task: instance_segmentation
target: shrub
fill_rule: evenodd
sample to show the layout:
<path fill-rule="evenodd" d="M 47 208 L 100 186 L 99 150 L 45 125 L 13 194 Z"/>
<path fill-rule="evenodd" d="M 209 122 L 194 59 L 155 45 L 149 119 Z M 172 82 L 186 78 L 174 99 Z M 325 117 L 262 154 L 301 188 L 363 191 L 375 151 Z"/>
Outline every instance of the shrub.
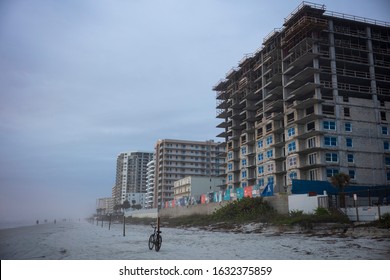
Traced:
<path fill-rule="evenodd" d="M 330 211 L 329 213 L 328 209 L 320 207 L 318 207 L 315 211 L 315 215 L 318 216 L 328 216 L 330 215 Z"/>
<path fill-rule="evenodd" d="M 262 197 L 253 198 L 245 197 L 245 198 L 235 201 L 229 203 L 221 208 L 217 210 L 213 213 L 213 218 L 217 220 L 224 221 L 238 221 L 261 220 L 261 219 L 266 220 L 275 212 L 273 208 L 267 202 L 263 201 Z"/>

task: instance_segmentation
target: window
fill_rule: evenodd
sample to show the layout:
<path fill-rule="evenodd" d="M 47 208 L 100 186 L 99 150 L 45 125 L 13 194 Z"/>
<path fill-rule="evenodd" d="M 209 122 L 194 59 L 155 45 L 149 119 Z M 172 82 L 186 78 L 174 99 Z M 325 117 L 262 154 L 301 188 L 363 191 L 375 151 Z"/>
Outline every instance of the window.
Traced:
<path fill-rule="evenodd" d="M 246 178 L 247 176 L 247 172 L 248 171 L 244 170 L 241 172 L 241 176 L 242 178 Z"/>
<path fill-rule="evenodd" d="M 272 158 L 273 156 L 273 150 L 271 150 L 273 149 L 269 150 L 266 152 L 267 158 Z"/>
<path fill-rule="evenodd" d="M 232 171 L 233 167 L 233 164 L 232 163 L 228 163 L 228 171 Z"/>
<path fill-rule="evenodd" d="M 351 132 L 352 130 L 352 124 L 350 123 L 345 123 L 345 131 L 347 132 Z"/>
<path fill-rule="evenodd" d="M 316 147 L 316 144 L 315 137 L 313 137 L 308 139 L 307 140 L 307 144 L 308 148 Z"/>
<path fill-rule="evenodd" d="M 350 108 L 348 107 L 344 107 L 344 116 L 346 117 L 350 117 Z"/>
<path fill-rule="evenodd" d="M 386 112 L 382 111 L 380 112 L 381 118 L 382 121 L 386 121 Z"/>
<path fill-rule="evenodd" d="M 296 166 L 297 164 L 297 158 L 295 155 L 294 157 L 290 157 L 288 160 L 290 168 L 292 166 Z"/>
<path fill-rule="evenodd" d="M 326 153 L 325 156 L 325 160 L 328 162 L 338 162 L 338 154 L 336 153 Z"/>
<path fill-rule="evenodd" d="M 246 155 L 247 151 L 246 147 L 242 147 L 241 149 L 241 153 L 242 155 Z"/>
<path fill-rule="evenodd" d="M 384 126 L 382 126 L 382 134 L 384 135 L 388 135 L 388 127 Z"/>
<path fill-rule="evenodd" d="M 313 170 L 309 170 L 309 179 L 313 181 L 313 180 L 317 180 L 317 170 L 315 169 L 311 169 Z"/>
<path fill-rule="evenodd" d="M 274 168 L 274 164 L 272 163 L 268 164 L 267 165 L 267 171 L 269 172 L 273 172 Z"/>
<path fill-rule="evenodd" d="M 244 188 L 247 187 L 247 182 L 242 182 L 241 186 Z"/>
<path fill-rule="evenodd" d="M 262 148 L 263 146 L 263 140 L 259 140 L 257 143 L 258 148 Z"/>
<path fill-rule="evenodd" d="M 272 144 L 273 140 L 273 137 L 272 136 L 268 136 L 266 139 L 266 144 L 268 145 Z"/>
<path fill-rule="evenodd" d="M 310 131 L 315 130 L 315 122 L 309 122 L 311 123 L 307 123 L 307 131 Z"/>
<path fill-rule="evenodd" d="M 258 161 L 261 162 L 262 162 L 264 158 L 263 157 L 263 153 L 259 154 L 258 155 Z"/>
<path fill-rule="evenodd" d="M 260 137 L 263 135 L 263 130 L 264 129 L 260 128 L 258 129 L 257 130 L 257 136 Z"/>
<path fill-rule="evenodd" d="M 390 166 L 390 157 L 386 157 L 385 160 L 385 162 L 386 166 Z"/>
<path fill-rule="evenodd" d="M 349 170 L 348 174 L 349 174 L 350 179 L 355 179 L 355 170 Z"/>
<path fill-rule="evenodd" d="M 350 163 L 354 163 L 354 155 L 352 154 L 347 154 L 347 162 Z"/>
<path fill-rule="evenodd" d="M 233 152 L 228 152 L 228 159 L 233 159 Z"/>
<path fill-rule="evenodd" d="M 328 136 L 323 139 L 325 140 L 324 143 L 327 147 L 328 146 L 337 146 L 337 138 L 335 137 L 330 137 Z"/>
<path fill-rule="evenodd" d="M 346 146 L 349 147 L 353 147 L 353 143 L 352 138 L 346 138 Z"/>
<path fill-rule="evenodd" d="M 269 176 L 268 179 L 268 183 L 273 184 L 274 182 L 274 177 L 273 176 Z"/>
<path fill-rule="evenodd" d="M 293 122 L 295 119 L 294 113 L 291 113 L 287 115 L 287 123 Z"/>
<path fill-rule="evenodd" d="M 339 170 L 337 169 L 328 168 L 330 169 L 326 169 L 327 177 L 331 177 L 338 174 L 339 172 Z"/>
<path fill-rule="evenodd" d="M 335 121 L 324 121 L 323 124 L 323 128 L 329 130 L 336 130 L 336 125 Z"/>
<path fill-rule="evenodd" d="M 247 165 L 247 160 L 246 159 L 242 159 L 241 163 L 243 167 Z"/>
<path fill-rule="evenodd" d="M 262 178 L 258 180 L 259 187 L 260 186 L 264 186 L 264 178 Z"/>
<path fill-rule="evenodd" d="M 349 102 L 349 100 L 348 96 L 343 96 L 343 102 Z"/>
<path fill-rule="evenodd" d="M 291 180 L 296 179 L 297 179 L 297 172 L 293 171 L 291 172 L 290 172 L 289 176 Z"/>
<path fill-rule="evenodd" d="M 228 180 L 230 183 L 233 179 L 233 176 L 234 175 L 230 174 L 228 176 Z"/>
<path fill-rule="evenodd" d="M 292 127 L 288 129 L 288 137 L 291 137 L 295 135 L 295 129 L 296 128 Z"/>
<path fill-rule="evenodd" d="M 264 167 L 262 166 L 258 166 L 258 173 L 259 175 L 264 173 Z"/>
<path fill-rule="evenodd" d="M 308 108 L 307 107 L 305 111 L 306 115 L 306 116 L 310 115 L 314 113 L 314 106 Z"/>
<path fill-rule="evenodd" d="M 324 105 L 322 107 L 323 114 L 332 115 L 334 115 L 334 106 Z"/>
<path fill-rule="evenodd" d="M 272 129 L 272 123 L 270 123 L 266 125 L 266 132 L 270 132 Z"/>
<path fill-rule="evenodd" d="M 389 142 L 387 141 L 385 141 L 384 144 L 384 150 L 388 150 L 386 151 L 390 150 Z"/>
<path fill-rule="evenodd" d="M 288 151 L 291 152 L 296 150 L 296 144 L 294 140 L 293 142 L 289 143 L 288 146 Z"/>
<path fill-rule="evenodd" d="M 315 153 L 311 153 L 313 154 L 309 154 L 308 157 L 308 161 L 310 165 L 312 165 L 316 164 L 316 162 L 317 154 Z"/>

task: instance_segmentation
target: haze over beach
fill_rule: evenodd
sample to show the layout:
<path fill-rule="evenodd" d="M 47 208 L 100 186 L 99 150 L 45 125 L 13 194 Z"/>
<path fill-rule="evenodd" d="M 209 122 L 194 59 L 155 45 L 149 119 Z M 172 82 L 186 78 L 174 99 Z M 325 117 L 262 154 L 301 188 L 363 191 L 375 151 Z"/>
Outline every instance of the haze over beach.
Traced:
<path fill-rule="evenodd" d="M 54 220 L 85 218 L 95 212 L 96 198 L 111 196 L 111 189 L 115 181 L 116 156 L 122 152 L 136 150 L 153 151 L 156 140 L 164 138 L 198 140 L 214 139 L 220 131 L 216 128 L 215 95 L 212 88 L 244 55 L 261 47 L 263 38 L 275 28 L 280 27 L 282 22 L 302 1 L 277 1 L 250 0 L 239 1 L 203 0 L 198 1 L 158 0 L 137 1 L 79 0 L 61 1 L 49 0 L 2 0 L 0 4 L 0 155 L 0 221 L 19 225 Z M 390 22 L 390 2 L 386 0 L 362 1 L 338 1 L 324 0 L 317 3 L 326 5 L 327 10 Z"/>

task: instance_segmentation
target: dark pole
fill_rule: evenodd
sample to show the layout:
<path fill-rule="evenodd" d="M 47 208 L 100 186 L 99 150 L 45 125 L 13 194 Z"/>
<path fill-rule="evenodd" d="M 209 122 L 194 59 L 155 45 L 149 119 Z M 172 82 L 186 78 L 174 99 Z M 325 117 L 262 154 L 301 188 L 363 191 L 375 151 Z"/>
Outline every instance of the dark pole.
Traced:
<path fill-rule="evenodd" d="M 358 195 L 354 194 L 354 205 L 356 209 L 357 222 L 359 222 L 358 206 L 357 203 L 357 196 Z"/>
<path fill-rule="evenodd" d="M 368 188 L 368 196 L 369 202 L 369 206 L 372 206 L 371 202 L 371 198 L 370 191 Z"/>
<path fill-rule="evenodd" d="M 123 213 L 123 236 L 125 236 L 125 216 Z"/>
<path fill-rule="evenodd" d="M 110 231 L 111 223 L 111 214 L 109 214 L 109 229 Z"/>
<path fill-rule="evenodd" d="M 102 215 L 101 220 L 101 227 L 103 227 L 103 219 L 104 219 Z"/>

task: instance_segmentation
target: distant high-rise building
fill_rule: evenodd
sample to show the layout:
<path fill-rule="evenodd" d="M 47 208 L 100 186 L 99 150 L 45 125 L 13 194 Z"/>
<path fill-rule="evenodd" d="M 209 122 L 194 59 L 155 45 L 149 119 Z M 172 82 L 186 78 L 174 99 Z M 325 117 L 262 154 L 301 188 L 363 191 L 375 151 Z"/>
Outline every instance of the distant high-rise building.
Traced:
<path fill-rule="evenodd" d="M 147 186 L 146 193 L 147 191 L 146 198 L 146 208 L 153 208 L 154 192 L 155 165 L 155 161 L 154 159 L 148 163 L 147 166 Z"/>
<path fill-rule="evenodd" d="M 179 140 L 165 139 L 157 141 L 155 148 L 155 161 L 154 196 L 154 208 L 164 208 L 165 202 L 173 199 L 173 191 L 174 181 L 181 179 L 187 176 L 205 176 L 214 177 L 224 173 L 224 164 L 225 158 L 220 156 L 226 148 L 213 140 L 205 141 L 199 141 Z"/>
<path fill-rule="evenodd" d="M 225 139 L 227 156 L 226 180 L 229 188 L 245 187 L 257 184 L 263 186 L 269 182 L 273 183 L 276 192 L 290 192 L 293 179 L 314 180 L 326 180 L 338 173 L 347 173 L 351 179 L 351 184 L 370 185 L 390 185 L 390 23 L 326 11 L 325 6 L 304 2 L 286 18 L 282 28 L 276 29 L 263 39 L 263 47 L 242 59 L 237 67 L 228 72 L 225 78 L 215 85 L 217 104 L 217 117 L 223 120 L 218 126 L 224 130 L 218 136 Z"/>
<path fill-rule="evenodd" d="M 116 177 L 116 182 L 113 190 L 114 202 L 116 205 L 121 204 L 126 200 L 126 193 L 145 193 L 147 185 L 147 163 L 153 159 L 153 153 L 147 152 L 133 151 L 135 152 L 127 152 L 119 154 L 117 158 Z"/>

